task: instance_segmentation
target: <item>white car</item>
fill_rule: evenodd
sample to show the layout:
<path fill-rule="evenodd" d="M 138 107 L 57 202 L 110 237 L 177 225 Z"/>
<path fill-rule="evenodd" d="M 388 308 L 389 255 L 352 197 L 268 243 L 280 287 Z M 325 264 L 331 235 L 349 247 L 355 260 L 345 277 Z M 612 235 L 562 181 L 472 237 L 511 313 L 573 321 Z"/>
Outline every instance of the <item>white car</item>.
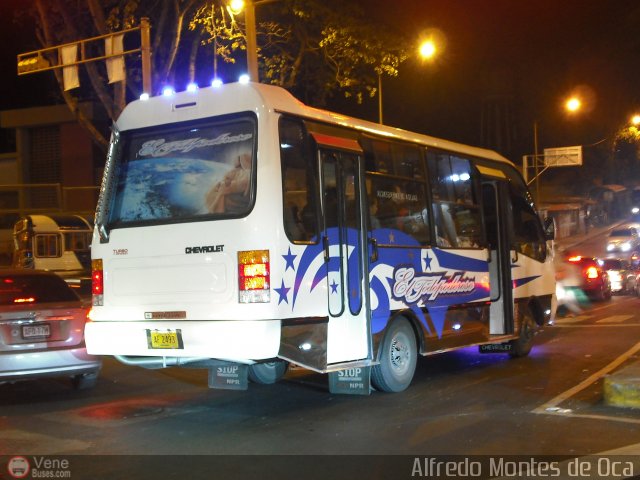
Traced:
<path fill-rule="evenodd" d="M 623 253 L 635 251 L 639 250 L 640 242 L 639 234 L 637 228 L 633 226 L 626 226 L 622 227 L 619 227 L 611 231 L 608 236 L 606 248 L 607 252 L 623 252 Z"/>
<path fill-rule="evenodd" d="M 54 376 L 69 376 L 77 389 L 86 389 L 95 386 L 101 366 L 101 358 L 87 354 L 84 342 L 84 328 L 87 317 L 88 308 L 63 279 L 51 272 L 23 269 L 0 270 L 0 383 Z"/>

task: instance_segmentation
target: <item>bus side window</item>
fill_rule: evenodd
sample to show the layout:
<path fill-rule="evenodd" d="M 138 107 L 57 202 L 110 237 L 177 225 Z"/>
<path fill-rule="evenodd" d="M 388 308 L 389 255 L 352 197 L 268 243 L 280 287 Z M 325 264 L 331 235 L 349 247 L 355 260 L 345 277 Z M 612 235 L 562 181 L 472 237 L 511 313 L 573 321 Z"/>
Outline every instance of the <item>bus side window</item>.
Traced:
<path fill-rule="evenodd" d="M 514 241 L 516 250 L 525 255 L 540 260 L 544 260 L 546 251 L 546 244 L 539 220 L 533 211 L 531 213 L 524 203 L 514 199 L 513 205 L 514 217 Z"/>
<path fill-rule="evenodd" d="M 37 234 L 34 239 L 35 245 L 35 256 L 45 258 L 59 257 L 61 256 L 60 247 L 60 237 L 56 234 Z"/>
<path fill-rule="evenodd" d="M 542 222 L 534 209 L 532 200 L 526 186 L 517 174 L 516 176 L 509 168 L 503 168 L 503 170 L 508 176 L 510 180 L 509 185 L 509 193 L 511 200 L 513 215 L 513 227 L 512 238 L 513 246 L 518 252 L 535 259 L 539 261 L 544 261 L 547 255 L 546 240 L 542 226 Z"/>
<path fill-rule="evenodd" d="M 432 208 L 434 217 L 436 237 L 436 244 L 441 247 L 466 248 L 479 248 L 483 239 L 481 217 L 478 199 L 474 187 L 474 178 L 476 174 L 468 159 L 446 153 L 428 152 L 427 156 L 433 200 Z"/>
<path fill-rule="evenodd" d="M 280 150 L 282 170 L 283 204 L 283 210 L 282 215 L 285 232 L 290 240 L 296 242 L 310 242 L 318 238 L 318 222 L 317 217 L 314 157 L 313 150 L 306 131 L 302 123 L 298 121 L 282 117 L 280 121 Z"/>

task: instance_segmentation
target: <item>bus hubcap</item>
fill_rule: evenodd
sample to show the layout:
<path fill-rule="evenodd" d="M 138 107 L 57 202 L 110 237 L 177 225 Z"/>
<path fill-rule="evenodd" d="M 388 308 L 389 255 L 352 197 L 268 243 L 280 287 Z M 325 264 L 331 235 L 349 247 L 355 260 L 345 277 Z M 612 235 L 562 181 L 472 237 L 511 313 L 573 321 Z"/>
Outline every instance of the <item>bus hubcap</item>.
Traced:
<path fill-rule="evenodd" d="M 396 337 L 393 341 L 391 347 L 391 363 L 398 374 L 400 374 L 407 370 L 409 363 L 410 354 L 408 346 L 406 341 L 402 341 L 406 339 Z"/>

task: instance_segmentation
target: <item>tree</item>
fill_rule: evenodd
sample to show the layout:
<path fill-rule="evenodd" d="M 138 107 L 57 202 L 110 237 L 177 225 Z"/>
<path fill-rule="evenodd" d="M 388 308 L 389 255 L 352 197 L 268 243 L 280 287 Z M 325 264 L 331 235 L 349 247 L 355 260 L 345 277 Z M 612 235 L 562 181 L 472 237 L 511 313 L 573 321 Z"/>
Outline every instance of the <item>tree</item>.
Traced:
<path fill-rule="evenodd" d="M 161 84 L 173 77 L 178 56 L 182 44 L 189 41 L 189 32 L 184 20 L 193 12 L 198 0 L 160 0 L 156 1 L 134 0 L 34 0 L 31 11 L 35 18 L 37 27 L 36 37 L 43 48 L 50 47 L 114 32 L 137 25 L 141 16 L 149 16 L 156 34 L 152 38 L 154 83 Z M 92 100 L 100 102 L 110 120 L 115 120 L 126 104 L 128 91 L 131 99 L 141 76 L 138 60 L 127 58 L 127 81 L 108 85 L 105 66 L 100 62 L 86 63 L 80 89 L 64 92 L 61 69 L 54 70 L 63 98 L 80 123 L 88 129 L 97 143 L 105 149 L 108 142 L 104 133 L 85 116 L 79 108 L 80 101 Z"/>
<path fill-rule="evenodd" d="M 397 68 L 407 57 L 402 40 L 367 21 L 362 12 L 349 2 L 334 0 L 292 0 L 261 6 L 258 37 L 261 78 L 264 82 L 282 86 L 311 105 L 323 107 L 329 97 L 338 91 L 361 102 L 366 95 L 375 96 L 378 74 L 397 75 Z M 244 59 L 246 52 L 242 14 L 234 15 L 219 1 L 190 0 L 33 0 L 31 12 L 35 16 L 37 27 L 36 36 L 43 48 L 50 47 L 115 32 L 138 25 L 141 17 L 149 17 L 151 25 L 153 84 L 158 89 L 162 84 L 203 79 L 210 80 L 212 60 L 218 56 L 229 64 Z M 107 83 L 106 69 L 102 62 L 86 63 L 82 72 L 81 88 L 64 92 L 61 70 L 54 70 L 63 98 L 80 123 L 89 130 L 98 144 L 106 148 L 107 139 L 103 132 L 82 114 L 79 103 L 87 100 L 98 101 L 110 119 L 115 121 L 129 99 L 139 97 L 141 76 L 139 57 L 126 59 L 127 81 L 111 85 Z"/>
<path fill-rule="evenodd" d="M 640 138 L 640 132 L 635 125 L 621 127 L 614 135 L 611 153 L 611 163 L 612 165 L 611 172 L 615 172 L 612 179 L 615 183 L 624 184 L 635 183 L 639 181 L 638 153 Z"/>
<path fill-rule="evenodd" d="M 257 33 L 260 76 L 263 82 L 282 86 L 307 103 L 316 106 L 324 106 L 328 98 L 340 90 L 346 97 L 353 97 L 360 103 L 365 96 L 374 96 L 377 91 L 377 74 L 396 76 L 398 72 L 398 66 L 407 59 L 406 43 L 400 36 L 372 23 L 355 3 L 335 0 L 292 0 L 273 3 L 260 7 L 260 21 Z M 207 43 L 217 45 L 217 54 L 227 62 L 235 62 L 234 54 L 247 48 L 243 38 L 244 27 L 242 15 L 235 16 L 220 6 L 215 17 L 210 14 L 216 4 L 210 2 L 199 10 L 192 24 L 192 29 L 199 25 L 208 33 Z"/>

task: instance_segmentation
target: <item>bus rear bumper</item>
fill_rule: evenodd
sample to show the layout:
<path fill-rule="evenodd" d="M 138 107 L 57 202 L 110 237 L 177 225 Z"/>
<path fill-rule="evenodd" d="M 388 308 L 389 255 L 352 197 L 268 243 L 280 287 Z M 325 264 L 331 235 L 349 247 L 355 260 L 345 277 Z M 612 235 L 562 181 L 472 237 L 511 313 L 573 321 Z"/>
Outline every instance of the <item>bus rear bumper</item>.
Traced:
<path fill-rule="evenodd" d="M 88 352 L 94 355 L 155 357 L 188 357 L 201 359 L 208 358 L 241 363 L 251 363 L 255 360 L 275 358 L 280 348 L 281 332 L 281 322 L 277 320 L 257 321 L 90 321 L 85 326 L 85 340 Z M 174 334 L 179 338 L 179 348 L 152 346 L 151 335 L 154 332 Z"/>

